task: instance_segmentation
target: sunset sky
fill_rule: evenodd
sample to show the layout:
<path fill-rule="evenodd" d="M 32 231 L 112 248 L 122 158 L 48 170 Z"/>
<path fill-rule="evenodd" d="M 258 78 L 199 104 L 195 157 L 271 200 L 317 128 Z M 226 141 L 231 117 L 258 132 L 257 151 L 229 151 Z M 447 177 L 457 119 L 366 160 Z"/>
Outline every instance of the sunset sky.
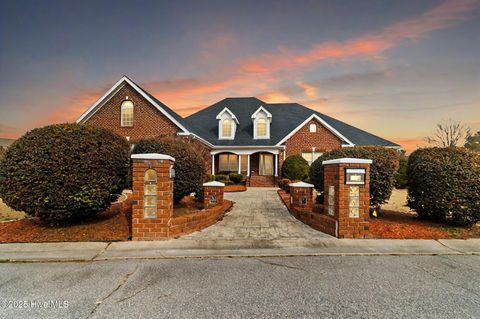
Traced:
<path fill-rule="evenodd" d="M 474 130 L 480 130 L 480 0 L 424 1 L 362 0 L 300 1 L 60 1 L 0 1 L 0 137 L 17 138 L 29 129 L 53 123 L 73 121 L 124 74 L 131 78 L 184 117 L 226 97 L 255 96 L 267 102 L 297 102 L 398 143 L 410 150 L 421 144 L 424 137 L 432 133 L 436 123 L 449 119 L 462 121 Z"/>

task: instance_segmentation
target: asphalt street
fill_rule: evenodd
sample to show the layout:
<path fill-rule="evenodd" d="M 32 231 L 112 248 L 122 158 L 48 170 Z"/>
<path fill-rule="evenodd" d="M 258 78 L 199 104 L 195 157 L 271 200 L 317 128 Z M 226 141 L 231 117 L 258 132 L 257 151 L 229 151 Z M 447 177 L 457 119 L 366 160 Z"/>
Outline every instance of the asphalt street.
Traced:
<path fill-rule="evenodd" d="M 72 263 L 0 263 L 0 318 L 274 318 L 457 318 L 480 318 L 480 256 L 444 256 L 342 256 L 263 258 L 119 260 Z"/>

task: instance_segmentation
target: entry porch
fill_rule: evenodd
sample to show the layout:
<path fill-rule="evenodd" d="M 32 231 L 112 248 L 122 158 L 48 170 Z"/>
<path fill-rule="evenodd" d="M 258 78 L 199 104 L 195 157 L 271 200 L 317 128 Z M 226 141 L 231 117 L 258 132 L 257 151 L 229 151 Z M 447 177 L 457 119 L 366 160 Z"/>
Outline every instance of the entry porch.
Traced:
<path fill-rule="evenodd" d="M 274 186 L 276 177 L 279 175 L 279 163 L 280 149 L 220 149 L 211 151 L 212 160 L 211 175 L 238 173 L 246 176 L 247 186 Z"/>

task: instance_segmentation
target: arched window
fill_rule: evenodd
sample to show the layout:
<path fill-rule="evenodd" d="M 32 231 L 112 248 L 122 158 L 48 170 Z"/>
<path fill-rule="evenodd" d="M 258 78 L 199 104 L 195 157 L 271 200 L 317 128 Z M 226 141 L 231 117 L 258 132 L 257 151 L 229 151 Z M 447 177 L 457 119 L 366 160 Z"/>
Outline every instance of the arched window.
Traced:
<path fill-rule="evenodd" d="M 232 129 L 232 121 L 229 119 L 224 119 L 222 122 L 222 137 L 231 137 Z"/>
<path fill-rule="evenodd" d="M 309 127 L 309 131 L 312 133 L 317 132 L 317 125 L 315 123 L 311 123 Z"/>
<path fill-rule="evenodd" d="M 267 122 L 265 118 L 259 118 L 257 121 L 257 137 L 265 137 L 267 134 Z"/>
<path fill-rule="evenodd" d="M 155 218 L 157 211 L 157 172 L 153 169 L 149 169 L 145 172 L 144 183 L 144 218 Z"/>
<path fill-rule="evenodd" d="M 126 100 L 122 102 L 121 109 L 121 126 L 124 127 L 131 127 L 133 126 L 134 112 L 134 107 L 133 102 L 129 100 Z"/>

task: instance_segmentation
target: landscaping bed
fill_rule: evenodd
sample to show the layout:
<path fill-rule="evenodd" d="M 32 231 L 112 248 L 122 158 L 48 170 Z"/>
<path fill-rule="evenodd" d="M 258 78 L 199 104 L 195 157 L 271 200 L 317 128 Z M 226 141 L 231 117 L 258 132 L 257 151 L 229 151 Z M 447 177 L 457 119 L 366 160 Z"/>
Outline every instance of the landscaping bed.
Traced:
<path fill-rule="evenodd" d="M 0 223 L 0 243 L 27 242 L 55 242 L 96 241 L 123 241 L 128 240 L 131 235 L 131 208 L 128 207 L 131 205 L 131 196 L 124 196 L 122 201 L 113 203 L 111 207 L 105 211 L 99 214 L 77 224 L 68 225 L 53 227 L 41 224 L 38 218 L 27 218 L 19 220 Z"/>
<path fill-rule="evenodd" d="M 406 190 L 394 190 L 390 203 L 384 206 L 388 208 L 392 207 L 396 207 L 398 211 L 383 209 L 378 213 L 378 217 L 371 217 L 369 227 L 371 238 L 394 239 L 455 239 L 480 238 L 480 228 L 474 225 L 470 227 L 456 227 L 434 222 L 422 220 L 413 212 L 404 206 L 406 195 Z M 282 201 L 289 208 L 290 195 L 280 189 L 278 193 Z"/>
<path fill-rule="evenodd" d="M 427 221 L 419 219 L 417 215 L 412 213 L 387 210 L 383 210 L 379 213 L 377 218 L 371 218 L 370 225 L 370 231 L 372 238 L 407 239 L 442 239 L 457 238 L 461 239 L 472 238 L 480 238 L 480 227 L 475 226 L 467 227 L 457 227 L 449 226 L 439 223 Z"/>
<path fill-rule="evenodd" d="M 226 185 L 224 188 L 224 192 L 242 192 L 247 190 L 247 187 L 245 185 L 239 184 L 235 184 L 233 185 Z"/>
<path fill-rule="evenodd" d="M 76 225 L 53 227 L 49 227 L 41 224 L 37 218 L 28 218 L 15 221 L 0 223 L 0 243 L 25 242 L 44 242 L 99 241 L 121 241 L 128 240 L 131 234 L 130 229 L 130 218 L 121 212 L 107 211 Z"/>

